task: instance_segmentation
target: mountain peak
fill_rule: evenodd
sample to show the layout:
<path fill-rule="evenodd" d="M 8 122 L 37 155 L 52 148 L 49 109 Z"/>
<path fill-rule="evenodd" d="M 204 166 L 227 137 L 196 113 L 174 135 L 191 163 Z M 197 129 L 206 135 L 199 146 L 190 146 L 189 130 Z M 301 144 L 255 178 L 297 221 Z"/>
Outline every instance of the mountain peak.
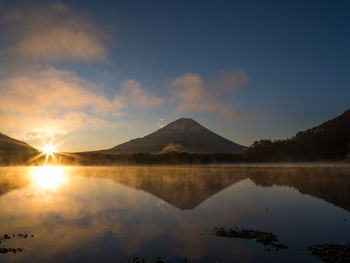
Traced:
<path fill-rule="evenodd" d="M 200 125 L 200 124 L 191 118 L 180 118 L 170 123 L 169 124 L 169 125 L 172 124 L 190 125 Z"/>
<path fill-rule="evenodd" d="M 187 121 L 185 120 L 189 121 L 193 121 L 193 122 L 195 121 L 191 118 L 181 117 L 180 118 L 174 121 L 174 122 L 179 121 Z"/>
<path fill-rule="evenodd" d="M 163 127 L 162 126 L 162 130 L 167 130 L 165 129 L 172 130 L 178 130 L 179 132 L 182 131 L 186 130 L 203 129 L 201 128 L 207 129 L 205 128 L 197 122 L 191 118 L 180 118 L 176 120 L 172 122 L 171 122 Z"/>

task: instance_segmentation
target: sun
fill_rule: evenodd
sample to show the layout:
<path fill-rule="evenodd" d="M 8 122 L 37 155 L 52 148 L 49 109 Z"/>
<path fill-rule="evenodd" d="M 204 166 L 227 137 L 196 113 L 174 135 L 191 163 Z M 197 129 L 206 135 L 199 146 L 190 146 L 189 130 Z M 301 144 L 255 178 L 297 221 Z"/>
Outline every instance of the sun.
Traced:
<path fill-rule="evenodd" d="M 43 152 L 48 156 L 53 156 L 53 155 L 56 151 L 55 147 L 51 144 L 46 144 L 42 149 Z"/>

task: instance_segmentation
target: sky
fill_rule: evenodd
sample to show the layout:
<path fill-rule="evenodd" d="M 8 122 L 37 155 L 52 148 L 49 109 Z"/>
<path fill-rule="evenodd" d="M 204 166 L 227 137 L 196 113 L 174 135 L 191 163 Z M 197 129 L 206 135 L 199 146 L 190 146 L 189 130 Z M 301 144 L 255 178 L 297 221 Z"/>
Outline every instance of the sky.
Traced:
<path fill-rule="evenodd" d="M 336 116 L 350 108 L 350 15 L 350 1 L 192 1 L 188 0 L 116 1 L 30 1 L 0 1 L 0 132 L 40 147 L 49 140 L 59 143 L 58 151 L 86 151 L 110 148 L 131 139 L 142 137 L 181 117 L 192 118 L 213 131 L 237 143 L 247 146 L 260 139 L 279 139 L 291 137 L 298 131 L 308 129 Z"/>

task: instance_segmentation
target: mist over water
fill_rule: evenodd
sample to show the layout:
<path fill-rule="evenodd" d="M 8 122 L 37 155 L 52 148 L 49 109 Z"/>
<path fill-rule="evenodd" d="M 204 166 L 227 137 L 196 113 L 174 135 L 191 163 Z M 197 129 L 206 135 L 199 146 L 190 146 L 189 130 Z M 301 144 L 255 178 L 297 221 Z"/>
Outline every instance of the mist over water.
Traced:
<path fill-rule="evenodd" d="M 0 247 L 24 247 L 24 252 L 0 254 L 0 262 L 125 262 L 137 256 L 149 260 L 159 256 L 171 262 L 182 262 L 186 258 L 193 262 L 284 262 L 320 262 L 305 249 L 310 245 L 324 243 L 350 243 L 350 168 L 345 165 L 311 165 L 217 166 L 162 166 L 80 167 L 50 166 L 0 168 L 0 235 L 18 233 L 33 234 L 33 238 L 8 240 L 0 243 Z M 282 243 L 288 245 L 288 249 L 272 252 L 253 240 L 223 238 L 214 235 L 214 228 L 220 226 L 254 229 L 274 233 Z"/>

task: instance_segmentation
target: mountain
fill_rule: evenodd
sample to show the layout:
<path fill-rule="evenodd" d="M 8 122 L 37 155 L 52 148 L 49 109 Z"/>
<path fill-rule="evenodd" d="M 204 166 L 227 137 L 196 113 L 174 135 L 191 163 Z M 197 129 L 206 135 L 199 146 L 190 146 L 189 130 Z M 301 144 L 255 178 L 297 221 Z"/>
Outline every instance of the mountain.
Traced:
<path fill-rule="evenodd" d="M 23 163 L 33 157 L 39 153 L 36 149 L 32 147 L 28 144 L 24 142 L 14 139 L 1 133 L 0 134 L 0 164 L 6 165 L 11 164 L 16 164 Z"/>
<path fill-rule="evenodd" d="M 246 154 L 251 160 L 268 161 L 278 161 L 282 160 L 295 161 L 331 160 L 344 160 L 350 149 L 350 110 L 347 110 L 342 114 L 318 126 L 312 128 L 305 131 L 299 132 L 293 137 L 289 139 L 276 141 L 264 140 L 257 141 L 247 150 Z"/>
<path fill-rule="evenodd" d="M 235 143 L 215 133 L 204 127 L 192 119 L 188 118 L 181 118 L 148 135 L 142 138 L 135 139 L 106 150 L 99 151 L 99 153 L 111 154 L 118 153 L 161 153 L 173 151 L 199 153 L 238 153 L 243 151 L 247 148 Z"/>

